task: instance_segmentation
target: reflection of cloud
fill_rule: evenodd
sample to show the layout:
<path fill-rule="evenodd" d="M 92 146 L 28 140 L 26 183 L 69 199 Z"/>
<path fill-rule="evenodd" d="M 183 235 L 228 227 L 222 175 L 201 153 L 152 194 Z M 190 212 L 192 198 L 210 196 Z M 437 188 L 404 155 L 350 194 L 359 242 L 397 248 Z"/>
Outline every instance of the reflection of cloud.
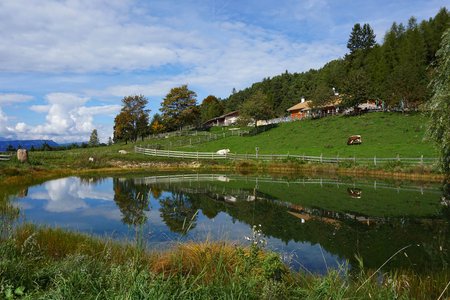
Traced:
<path fill-rule="evenodd" d="M 122 221 L 122 215 L 119 209 L 116 208 L 112 209 L 110 207 L 106 207 L 100 206 L 101 207 L 97 207 L 89 208 L 89 210 L 85 210 L 83 213 L 84 216 L 94 216 L 103 217 L 107 219 L 118 221 Z"/>
<path fill-rule="evenodd" d="M 50 181 L 44 184 L 45 191 L 30 193 L 30 199 L 37 199 L 48 200 L 45 209 L 51 212 L 71 212 L 76 210 L 89 208 L 89 205 L 84 201 L 87 199 L 91 199 L 113 201 L 114 196 L 113 191 L 109 192 L 96 191 L 92 185 L 82 184 L 79 178 L 69 177 Z"/>

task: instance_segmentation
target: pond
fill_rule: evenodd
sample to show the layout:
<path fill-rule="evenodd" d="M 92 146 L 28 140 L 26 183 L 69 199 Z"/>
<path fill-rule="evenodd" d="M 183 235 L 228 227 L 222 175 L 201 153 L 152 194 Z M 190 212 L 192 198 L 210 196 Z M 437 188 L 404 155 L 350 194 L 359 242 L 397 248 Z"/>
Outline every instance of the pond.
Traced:
<path fill-rule="evenodd" d="M 448 250 L 450 246 L 450 210 L 447 203 L 441 201 L 442 193 L 438 184 L 398 182 L 386 182 L 378 180 L 355 180 L 338 178 L 313 178 L 309 177 L 287 178 L 264 176 L 260 177 L 229 174 L 166 174 L 129 177 L 71 177 L 53 180 L 29 188 L 12 197 L 11 202 L 20 212 L 15 224 L 26 222 L 57 227 L 125 240 L 132 240 L 138 234 L 145 239 L 147 246 L 151 249 L 164 249 L 183 241 L 226 240 L 231 243 L 248 245 L 253 225 L 260 227 L 267 243 L 267 248 L 278 252 L 286 263 L 293 269 L 323 274 L 330 268 L 355 268 L 358 264 L 357 256 L 362 259 L 366 268 L 376 269 L 402 248 L 407 247 L 394 257 L 383 269 L 392 270 L 403 268 L 425 271 L 441 270 L 446 267 L 450 259 Z"/>

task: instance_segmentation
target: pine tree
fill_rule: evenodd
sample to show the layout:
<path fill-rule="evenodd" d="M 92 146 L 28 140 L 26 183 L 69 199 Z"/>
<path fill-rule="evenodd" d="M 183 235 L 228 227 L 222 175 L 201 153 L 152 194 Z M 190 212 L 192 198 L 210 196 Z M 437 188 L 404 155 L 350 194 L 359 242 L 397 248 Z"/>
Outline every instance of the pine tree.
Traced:
<path fill-rule="evenodd" d="M 91 132 L 90 138 L 88 144 L 90 147 L 94 147 L 99 145 L 100 143 L 99 141 L 97 129 L 93 129 L 92 134 Z"/>

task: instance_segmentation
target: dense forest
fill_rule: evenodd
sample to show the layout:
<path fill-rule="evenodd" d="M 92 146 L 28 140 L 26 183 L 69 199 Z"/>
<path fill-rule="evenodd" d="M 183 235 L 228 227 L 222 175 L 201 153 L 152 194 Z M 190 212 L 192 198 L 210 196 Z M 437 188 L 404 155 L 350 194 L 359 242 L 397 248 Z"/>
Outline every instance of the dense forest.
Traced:
<path fill-rule="evenodd" d="M 450 15 L 446 8 L 442 8 L 435 17 L 423 21 L 418 24 L 415 18 L 411 17 L 406 25 L 394 22 L 384 36 L 382 45 L 375 43 L 375 36 L 369 24 L 355 24 L 351 32 L 347 46 L 350 52 L 343 58 L 337 59 L 329 62 L 320 69 L 299 73 L 291 73 L 287 72 L 271 78 L 266 78 L 243 90 L 237 92 L 233 90 L 232 94 L 222 102 L 225 112 L 237 110 L 258 91 L 266 95 L 277 117 L 286 115 L 286 110 L 300 101 L 302 97 L 312 101 L 314 105 L 319 105 L 331 99 L 334 95 L 332 88 L 336 88 L 336 92 L 341 94 L 344 106 L 353 106 L 369 99 L 378 100 L 383 100 L 387 106 L 394 107 L 401 105 L 416 108 L 427 101 L 431 96 L 429 85 L 434 69 L 435 55 L 439 47 L 443 33 L 449 27 Z"/>

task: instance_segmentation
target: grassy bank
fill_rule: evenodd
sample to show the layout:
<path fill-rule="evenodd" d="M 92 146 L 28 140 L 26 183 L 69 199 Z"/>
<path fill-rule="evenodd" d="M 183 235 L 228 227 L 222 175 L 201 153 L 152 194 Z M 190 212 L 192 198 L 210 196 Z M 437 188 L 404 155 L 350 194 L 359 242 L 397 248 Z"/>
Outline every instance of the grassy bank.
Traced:
<path fill-rule="evenodd" d="M 383 274 L 374 271 L 345 273 L 344 268 L 340 271 L 330 271 L 325 277 L 289 271 L 276 254 L 263 251 L 259 246 L 243 247 L 221 243 L 181 244 L 166 252 L 149 252 L 138 246 L 129 244 L 95 239 L 76 233 L 72 233 L 56 229 L 39 228 L 26 225 L 16 230 L 8 239 L 2 241 L 0 245 L 0 294 L 2 298 L 47 299 L 228 299 L 372 299 L 436 299 L 442 294 L 443 300 L 450 295 L 448 291 L 443 293 L 446 284 L 450 278 L 449 273 L 444 271 L 423 276 L 406 271 L 393 274 Z"/>
<path fill-rule="evenodd" d="M 395 157 L 399 155 L 403 157 L 436 157 L 437 153 L 430 142 L 424 140 L 426 126 L 428 119 L 421 114 L 379 113 L 372 113 L 354 117 L 338 116 L 324 118 L 317 120 L 305 120 L 281 124 L 277 127 L 254 136 L 232 136 L 205 143 L 190 145 L 177 148 L 185 151 L 189 149 L 196 151 L 214 152 L 220 149 L 228 148 L 233 153 L 255 153 L 255 147 L 259 147 L 259 154 L 286 154 L 309 155 L 335 157 Z M 348 136 L 361 134 L 363 142 L 360 146 L 346 146 Z M 148 141 L 162 144 L 166 148 L 170 145 L 177 146 L 177 138 L 170 138 L 157 141 Z M 222 128 L 227 132 L 227 128 Z"/>

